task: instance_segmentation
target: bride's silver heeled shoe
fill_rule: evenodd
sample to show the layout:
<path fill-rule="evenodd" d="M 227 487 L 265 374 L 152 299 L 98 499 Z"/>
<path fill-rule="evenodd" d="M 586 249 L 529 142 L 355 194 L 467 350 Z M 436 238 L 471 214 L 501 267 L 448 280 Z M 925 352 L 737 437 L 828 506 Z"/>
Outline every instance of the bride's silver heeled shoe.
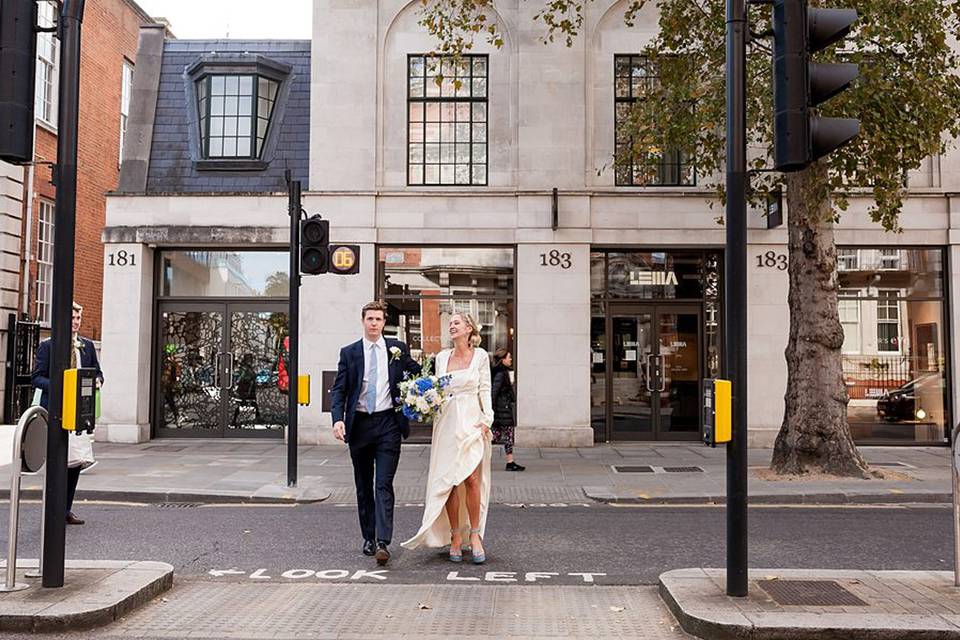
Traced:
<path fill-rule="evenodd" d="M 478 553 L 473 552 L 472 555 L 472 562 L 475 564 L 482 564 L 486 561 L 485 552 Z M 470 532 L 472 534 L 476 533 L 479 537 L 480 529 L 471 529 Z"/>
<path fill-rule="evenodd" d="M 455 548 L 452 543 L 452 535 L 456 533 L 460 533 L 460 529 L 451 529 L 451 544 L 449 556 L 449 561 L 457 563 L 461 563 L 463 559 L 462 552 L 462 547 L 456 549 L 459 553 L 454 553 Z"/>

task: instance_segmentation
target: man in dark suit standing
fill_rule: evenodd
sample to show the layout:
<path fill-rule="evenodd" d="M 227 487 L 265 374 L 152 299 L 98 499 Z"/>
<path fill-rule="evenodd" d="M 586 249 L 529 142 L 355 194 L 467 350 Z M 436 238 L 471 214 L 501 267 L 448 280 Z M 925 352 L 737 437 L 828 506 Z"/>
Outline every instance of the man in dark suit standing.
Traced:
<path fill-rule="evenodd" d="M 399 461 L 401 441 L 409 436 L 409 421 L 396 409 L 399 397 L 398 385 L 405 375 L 418 375 L 421 367 L 411 358 L 407 345 L 400 341 L 382 338 L 386 306 L 379 302 L 370 302 L 362 308 L 363 339 L 341 348 L 336 379 L 331 390 L 331 412 L 335 437 L 348 444 L 353 465 L 364 554 L 376 557 L 377 565 L 384 566 L 390 558 L 388 546 L 392 540 L 394 496 L 393 481 Z"/>
<path fill-rule="evenodd" d="M 82 525 L 85 521 L 76 516 L 71 510 L 79 478 L 80 471 L 94 463 L 90 436 L 80 436 L 71 432 L 68 443 L 69 448 L 67 476 L 67 504 L 66 523 L 73 525 Z M 83 307 L 74 301 L 72 311 L 72 343 L 70 368 L 95 368 L 99 387 L 104 379 L 93 342 L 86 338 L 79 336 Z M 41 391 L 40 406 L 49 410 L 50 374 L 51 340 L 47 339 L 41 342 L 38 347 L 35 365 L 31 375 L 32 385 Z"/>

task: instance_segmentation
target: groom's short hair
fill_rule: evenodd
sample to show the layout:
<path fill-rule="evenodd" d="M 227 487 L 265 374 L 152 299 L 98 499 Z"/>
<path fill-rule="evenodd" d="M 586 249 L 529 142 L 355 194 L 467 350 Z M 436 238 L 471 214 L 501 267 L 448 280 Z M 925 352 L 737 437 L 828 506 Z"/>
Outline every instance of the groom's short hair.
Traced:
<path fill-rule="evenodd" d="M 364 320 L 368 311 L 381 311 L 386 318 L 386 310 L 387 308 L 385 304 L 379 301 L 373 301 L 368 303 L 362 308 L 361 317 Z"/>

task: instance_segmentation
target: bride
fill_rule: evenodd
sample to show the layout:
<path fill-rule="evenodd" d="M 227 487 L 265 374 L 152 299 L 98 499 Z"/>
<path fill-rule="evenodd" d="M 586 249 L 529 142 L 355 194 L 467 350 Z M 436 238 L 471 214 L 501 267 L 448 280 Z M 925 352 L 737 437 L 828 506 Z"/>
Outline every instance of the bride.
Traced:
<path fill-rule="evenodd" d="M 415 536 L 401 545 L 410 550 L 420 546 L 441 547 L 450 544 L 449 559 L 454 562 L 462 562 L 463 531 L 469 527 L 469 541 L 473 564 L 482 564 L 486 560 L 483 540 L 489 503 L 491 470 L 491 448 L 490 429 L 493 419 L 489 359 L 486 351 L 479 347 L 481 339 L 478 326 L 468 313 L 455 313 L 449 321 L 449 333 L 454 346 L 441 352 L 436 358 L 436 376 L 449 375 L 448 399 L 434 423 L 424 512 L 421 527 Z"/>

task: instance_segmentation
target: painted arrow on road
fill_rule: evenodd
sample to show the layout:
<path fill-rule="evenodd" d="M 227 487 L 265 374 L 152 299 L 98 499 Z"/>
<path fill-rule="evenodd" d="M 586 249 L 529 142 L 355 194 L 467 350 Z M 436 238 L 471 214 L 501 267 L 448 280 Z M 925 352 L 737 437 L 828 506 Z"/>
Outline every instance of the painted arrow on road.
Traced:
<path fill-rule="evenodd" d="M 222 570 L 217 569 L 213 569 L 208 572 L 208 574 L 217 577 L 221 577 L 225 575 L 243 575 L 247 573 L 244 571 L 234 569 Z"/>

